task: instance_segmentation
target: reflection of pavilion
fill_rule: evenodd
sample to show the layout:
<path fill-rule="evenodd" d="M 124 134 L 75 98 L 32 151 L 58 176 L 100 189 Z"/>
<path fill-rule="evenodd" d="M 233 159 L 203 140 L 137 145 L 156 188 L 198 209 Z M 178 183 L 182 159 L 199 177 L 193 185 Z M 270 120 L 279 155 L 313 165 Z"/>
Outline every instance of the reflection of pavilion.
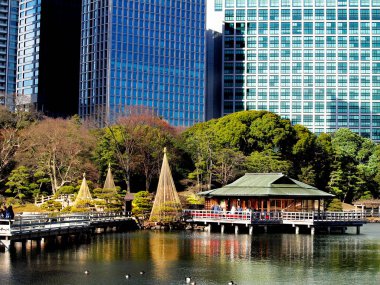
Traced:
<path fill-rule="evenodd" d="M 290 234 L 272 235 L 257 235 L 253 236 L 245 235 L 236 236 L 232 235 L 226 235 L 222 236 L 213 234 L 203 233 L 202 238 L 195 238 L 191 240 L 191 251 L 195 255 L 201 255 L 214 260 L 215 258 L 220 259 L 220 262 L 227 263 L 233 260 L 241 259 L 252 260 L 265 260 L 269 259 L 284 260 L 298 259 L 311 261 L 313 259 L 314 247 L 314 237 L 309 235 L 295 236 Z"/>

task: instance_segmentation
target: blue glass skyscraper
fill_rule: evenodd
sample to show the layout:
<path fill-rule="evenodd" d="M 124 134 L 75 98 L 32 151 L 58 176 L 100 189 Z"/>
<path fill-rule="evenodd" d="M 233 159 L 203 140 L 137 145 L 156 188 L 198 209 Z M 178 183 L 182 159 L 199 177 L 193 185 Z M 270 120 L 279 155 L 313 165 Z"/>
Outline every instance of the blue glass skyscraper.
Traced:
<path fill-rule="evenodd" d="M 127 115 L 134 106 L 149 109 L 169 122 L 174 125 L 187 126 L 204 120 L 205 90 L 205 37 L 206 33 L 205 20 L 205 0 L 132 0 L 128 1 L 124 0 L 113 1 L 107 0 L 100 0 L 96 1 L 84 0 L 82 4 L 82 30 L 80 90 L 79 113 L 84 118 L 94 120 L 101 125 L 114 121 L 120 115 Z"/>
<path fill-rule="evenodd" d="M 13 103 L 12 97 L 16 90 L 16 77 L 17 37 L 18 15 L 19 0 L 0 0 L 0 104 L 12 107 Z"/>

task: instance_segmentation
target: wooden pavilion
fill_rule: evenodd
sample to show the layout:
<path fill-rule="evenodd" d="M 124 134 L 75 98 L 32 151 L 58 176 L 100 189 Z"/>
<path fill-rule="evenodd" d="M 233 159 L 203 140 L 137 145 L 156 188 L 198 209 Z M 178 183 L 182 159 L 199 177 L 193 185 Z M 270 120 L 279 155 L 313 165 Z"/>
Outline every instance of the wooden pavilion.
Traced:
<path fill-rule="evenodd" d="M 319 211 L 323 210 L 323 200 L 327 199 L 331 199 L 334 195 L 321 191 L 314 187 L 288 177 L 281 173 L 248 173 L 232 183 L 220 188 L 198 193 L 205 197 L 205 210 L 210 210 L 217 209 L 223 211 L 243 211 L 247 210 L 265 213 L 280 211 L 297 212 Z"/>

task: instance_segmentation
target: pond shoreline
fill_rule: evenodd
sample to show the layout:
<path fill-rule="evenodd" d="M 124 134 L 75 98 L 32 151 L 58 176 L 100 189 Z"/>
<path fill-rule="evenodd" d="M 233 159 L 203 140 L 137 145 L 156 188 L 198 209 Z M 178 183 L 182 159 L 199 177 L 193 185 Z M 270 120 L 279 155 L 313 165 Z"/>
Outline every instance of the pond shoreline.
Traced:
<path fill-rule="evenodd" d="M 368 223 L 380 223 L 380 217 L 369 217 L 371 218 L 367 218 L 366 221 Z"/>

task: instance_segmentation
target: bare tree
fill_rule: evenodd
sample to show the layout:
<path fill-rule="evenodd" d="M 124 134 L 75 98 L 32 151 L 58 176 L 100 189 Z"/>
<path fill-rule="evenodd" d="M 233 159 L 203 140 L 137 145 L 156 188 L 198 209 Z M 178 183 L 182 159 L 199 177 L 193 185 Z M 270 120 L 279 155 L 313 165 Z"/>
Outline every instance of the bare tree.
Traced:
<path fill-rule="evenodd" d="M 4 180 L 5 170 L 8 168 L 14 163 L 14 158 L 16 153 L 20 146 L 22 139 L 19 134 L 21 130 L 26 128 L 30 124 L 36 120 L 38 120 L 38 116 L 30 113 L 22 112 L 11 113 L 6 107 L 2 106 L 0 108 L 0 181 Z"/>
<path fill-rule="evenodd" d="M 63 186 L 76 180 L 86 168 L 86 164 L 89 160 L 91 151 L 94 145 L 94 139 L 86 128 L 84 128 L 72 120 L 54 119 L 49 119 L 44 120 L 39 123 L 32 126 L 21 134 L 24 139 L 20 155 L 20 160 L 32 167 L 42 169 L 49 177 L 51 182 L 52 192 L 54 194 Z"/>
<path fill-rule="evenodd" d="M 130 184 L 131 172 L 135 173 L 140 172 L 145 178 L 145 187 L 148 192 L 150 184 L 153 177 L 157 176 L 160 166 L 163 148 L 169 141 L 168 137 L 176 135 L 176 130 L 165 121 L 153 115 L 151 111 L 143 108 L 138 108 L 130 107 L 128 111 L 128 116 L 119 118 L 116 125 L 112 126 L 107 126 L 106 129 L 110 134 L 115 147 L 117 160 L 124 172 L 124 176 L 127 187 L 127 192 L 130 192 L 131 187 Z"/>

